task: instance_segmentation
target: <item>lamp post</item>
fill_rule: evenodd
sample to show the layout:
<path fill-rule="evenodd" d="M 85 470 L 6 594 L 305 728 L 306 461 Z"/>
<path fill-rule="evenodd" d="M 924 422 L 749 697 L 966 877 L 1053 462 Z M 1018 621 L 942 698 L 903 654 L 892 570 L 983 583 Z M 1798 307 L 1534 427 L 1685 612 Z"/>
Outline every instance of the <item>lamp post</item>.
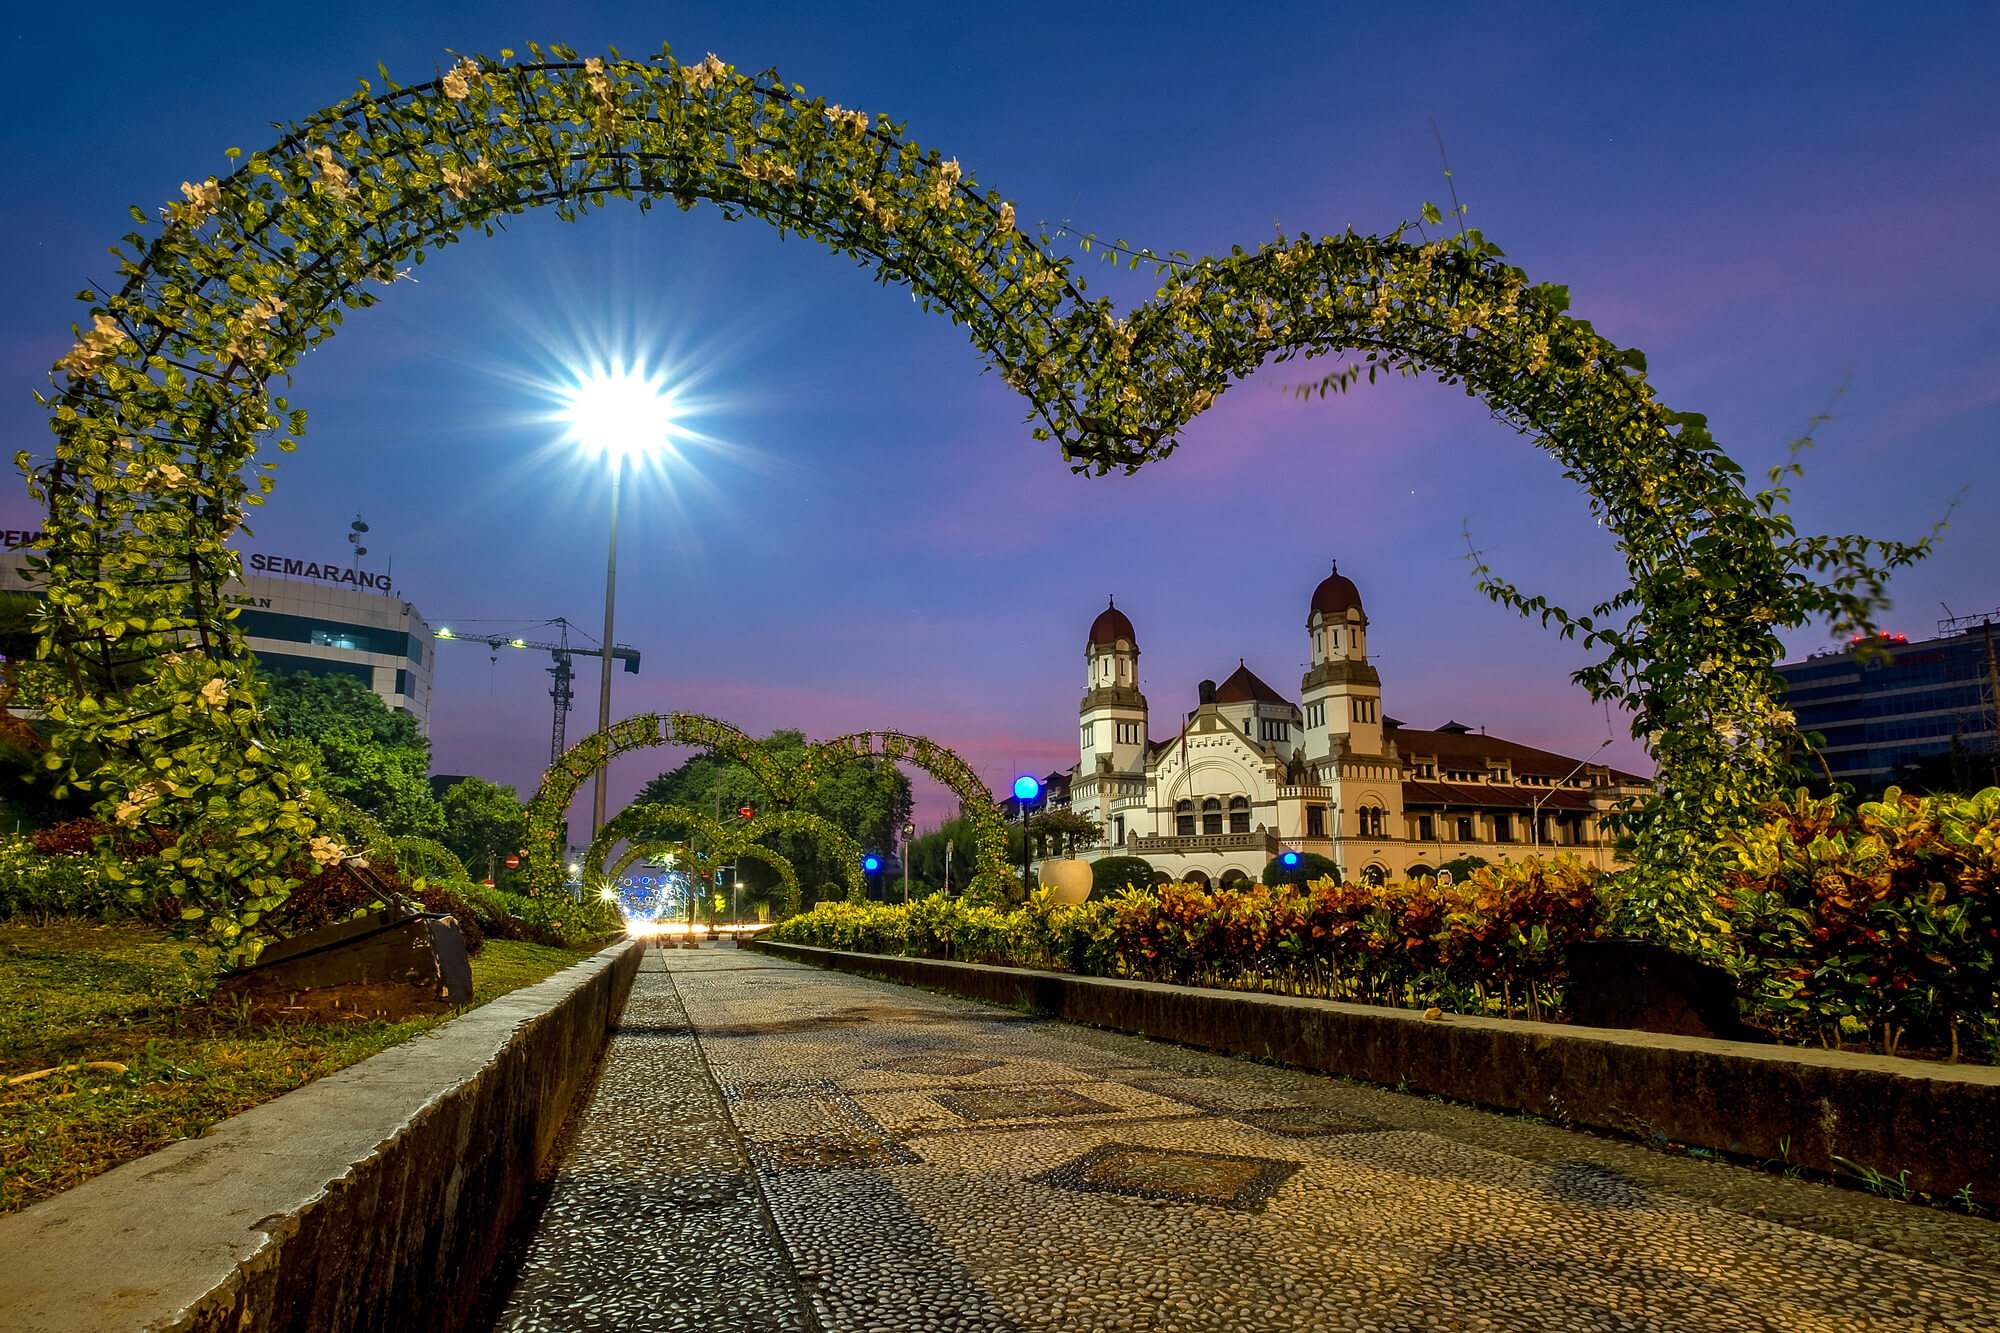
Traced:
<path fill-rule="evenodd" d="M 1539 811 L 1542 805 L 1577 773 L 1590 764 L 1601 751 L 1613 742 L 1608 737 L 1592 754 L 1576 764 L 1563 778 L 1559 779 L 1555 787 L 1531 804 L 1531 846 L 1534 851 L 1539 851 Z"/>
<path fill-rule="evenodd" d="M 625 461 L 623 451 L 612 455 L 610 493 L 609 536 L 600 679 L 599 732 L 607 731 L 611 723 L 611 697 L 618 538 L 619 501 Z M 593 800 L 592 833 L 594 838 L 605 822 L 608 762 L 598 766 L 595 776 Z"/>
<path fill-rule="evenodd" d="M 626 461 L 631 455 L 645 455 L 666 446 L 673 431 L 674 403 L 658 377 L 649 377 L 637 369 L 615 364 L 582 377 L 566 394 L 565 414 L 573 440 L 587 451 L 603 455 L 610 463 L 610 504 L 603 648 L 600 676 L 599 731 L 607 731 L 611 723 L 610 699 L 615 625 L 615 604 L 620 496 Z M 605 823 L 608 762 L 597 767 L 592 804 L 592 837 Z"/>
<path fill-rule="evenodd" d="M 1031 845 L 1029 838 L 1029 805 L 1041 794 L 1041 782 L 1030 774 L 1017 777 L 1013 785 L 1013 791 L 1020 808 L 1023 834 L 1023 882 L 1024 893 L 1032 893 Z"/>

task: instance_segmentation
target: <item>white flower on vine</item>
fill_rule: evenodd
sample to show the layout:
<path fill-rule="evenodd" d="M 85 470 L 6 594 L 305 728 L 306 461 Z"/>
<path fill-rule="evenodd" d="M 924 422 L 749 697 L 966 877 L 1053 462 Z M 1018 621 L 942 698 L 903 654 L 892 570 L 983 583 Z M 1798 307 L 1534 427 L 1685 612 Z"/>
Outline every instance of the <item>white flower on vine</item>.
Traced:
<path fill-rule="evenodd" d="M 162 662 L 168 665 L 180 665 L 184 660 L 181 654 L 177 652 L 170 651 L 162 655 Z"/>
<path fill-rule="evenodd" d="M 1377 290 L 1375 302 L 1370 313 L 1370 324 L 1374 327 L 1381 327 L 1387 323 L 1393 314 L 1390 304 L 1391 295 L 1386 283 Z"/>
<path fill-rule="evenodd" d="M 227 699 L 228 689 L 226 681 L 219 677 L 211 680 L 203 686 L 199 692 L 210 707 L 221 707 Z"/>
<path fill-rule="evenodd" d="M 1121 389 L 1118 395 L 1118 401 L 1123 404 L 1134 405 L 1141 401 L 1141 394 L 1135 386 L 1128 385 Z"/>
<path fill-rule="evenodd" d="M 1004 232 L 1011 232 L 1015 230 L 1016 216 L 1015 206 L 1010 202 L 1002 204 L 999 213 L 999 229 Z"/>
<path fill-rule="evenodd" d="M 1712 724 L 1717 736 L 1726 744 L 1735 744 L 1740 734 L 1738 728 L 1732 723 L 1726 720 L 1718 720 Z"/>
<path fill-rule="evenodd" d="M 482 72 L 476 61 L 466 56 L 451 70 L 444 75 L 440 82 L 442 90 L 452 101 L 462 101 L 469 95 L 472 85 L 480 79 Z"/>
<path fill-rule="evenodd" d="M 835 104 L 827 107 L 823 113 L 827 119 L 837 125 L 842 125 L 855 132 L 865 132 L 869 126 L 869 115 L 859 110 L 849 111 Z"/>
<path fill-rule="evenodd" d="M 703 91 L 717 84 L 727 74 L 728 66 L 711 51 L 705 60 L 696 65 L 683 67 L 683 78 L 691 90 Z"/>
<path fill-rule="evenodd" d="M 333 838 L 325 836 L 316 836 L 310 841 L 309 854 L 314 862 L 322 866 L 326 866 L 338 863 L 348 856 L 348 850 Z"/>
<path fill-rule="evenodd" d="M 254 323 L 269 327 L 286 308 L 286 303 L 277 297 L 268 294 L 261 297 L 248 308 L 243 317 L 246 327 Z"/>
<path fill-rule="evenodd" d="M 447 191 L 454 199 L 465 200 L 478 188 L 493 179 L 496 173 L 483 157 L 476 160 L 471 166 L 463 168 L 448 166 L 443 168 L 441 175 Z"/>
<path fill-rule="evenodd" d="M 1189 398 L 1190 416 L 1198 415 L 1208 409 L 1214 402 L 1214 394 L 1207 390 L 1199 390 Z"/>
<path fill-rule="evenodd" d="M 162 793 L 158 785 L 148 781 L 134 789 L 118 803 L 114 816 L 117 823 L 127 826 L 135 824 L 143 811 L 157 801 Z"/>
<path fill-rule="evenodd" d="M 948 206 L 955 188 L 962 176 L 962 168 L 955 158 L 945 162 L 940 166 L 938 174 L 931 184 L 930 199 L 933 206 L 940 208 Z"/>
<path fill-rule="evenodd" d="M 1045 358 L 1037 364 L 1037 372 L 1041 377 L 1051 379 L 1058 377 L 1061 367 L 1059 362 L 1053 358 Z"/>
<path fill-rule="evenodd" d="M 317 145 L 306 154 L 315 163 L 321 183 L 329 192 L 342 199 L 350 198 L 356 193 L 348 172 L 344 166 L 335 160 L 334 150 L 328 145 Z"/>
<path fill-rule="evenodd" d="M 1719 666 L 1715 659 L 1709 658 L 1702 661 L 1697 668 L 1698 672 L 1705 676 L 1714 674 L 1718 670 Z"/>
<path fill-rule="evenodd" d="M 1549 362 L 1549 340 L 1546 334 L 1538 334 L 1531 339 L 1529 347 L 1530 353 L 1528 368 L 1530 373 L 1539 373 Z"/>
<path fill-rule="evenodd" d="M 74 376 L 80 378 L 92 374 L 114 355 L 126 336 L 118 322 L 107 314 L 96 314 L 94 318 L 94 325 L 59 363 Z"/>
<path fill-rule="evenodd" d="M 743 175 L 757 181 L 768 183 L 797 180 L 798 172 L 790 165 L 779 160 L 774 156 L 766 154 L 747 157 L 737 164 Z"/>
<path fill-rule="evenodd" d="M 221 194 L 221 187 L 214 176 L 201 183 L 183 182 L 181 189 L 186 201 L 179 209 L 182 223 L 195 227 L 218 210 Z"/>
<path fill-rule="evenodd" d="M 1697 567 L 1688 565 L 1682 567 L 1681 574 L 1684 579 L 1690 581 L 1700 581 L 1703 572 Z"/>

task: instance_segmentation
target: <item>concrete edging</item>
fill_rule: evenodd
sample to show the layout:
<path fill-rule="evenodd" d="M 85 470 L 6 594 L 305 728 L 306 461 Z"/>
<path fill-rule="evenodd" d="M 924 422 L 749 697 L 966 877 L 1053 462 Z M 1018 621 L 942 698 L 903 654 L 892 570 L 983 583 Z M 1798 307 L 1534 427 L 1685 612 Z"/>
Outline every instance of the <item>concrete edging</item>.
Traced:
<path fill-rule="evenodd" d="M 0 1221 L 0 1325 L 19 1333 L 98 1333 L 110 1330 L 207 1331 L 458 1330 L 477 1313 L 480 1294 L 557 1143 L 558 1133 L 634 983 L 644 943 L 615 945 L 541 983 L 508 993 L 427 1033 L 220 1123 L 207 1133 L 124 1165 Z"/>
<path fill-rule="evenodd" d="M 1430 1022 L 1412 1010 L 918 958 L 862 954 L 761 940 L 747 946 L 779 957 L 1050 1014 L 1066 1020 L 1510 1110 L 1523 1110 L 1595 1128 L 1662 1135 L 1673 1141 L 1840 1174 L 1839 1157 L 1893 1177 L 1907 1169 L 1909 1187 L 1947 1196 L 1967 1185 L 1988 1207 L 2000 1200 L 2000 1067 L 1939 1064 L 1844 1052 L 1456 1015 Z"/>

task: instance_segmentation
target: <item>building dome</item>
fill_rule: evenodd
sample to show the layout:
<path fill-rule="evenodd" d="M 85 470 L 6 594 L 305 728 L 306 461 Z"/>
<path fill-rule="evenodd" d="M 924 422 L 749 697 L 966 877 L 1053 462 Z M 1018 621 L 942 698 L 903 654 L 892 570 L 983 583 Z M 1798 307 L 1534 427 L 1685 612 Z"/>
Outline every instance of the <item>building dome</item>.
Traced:
<path fill-rule="evenodd" d="M 1087 647 L 1114 645 L 1121 638 L 1136 648 L 1136 634 L 1129 618 L 1116 609 L 1114 600 L 1094 621 L 1090 628 Z"/>
<path fill-rule="evenodd" d="M 1358 590 L 1352 581 L 1338 573 L 1336 562 L 1330 575 L 1317 586 L 1310 601 L 1309 616 L 1316 612 L 1329 619 L 1343 619 L 1349 607 L 1360 610 L 1362 605 Z"/>

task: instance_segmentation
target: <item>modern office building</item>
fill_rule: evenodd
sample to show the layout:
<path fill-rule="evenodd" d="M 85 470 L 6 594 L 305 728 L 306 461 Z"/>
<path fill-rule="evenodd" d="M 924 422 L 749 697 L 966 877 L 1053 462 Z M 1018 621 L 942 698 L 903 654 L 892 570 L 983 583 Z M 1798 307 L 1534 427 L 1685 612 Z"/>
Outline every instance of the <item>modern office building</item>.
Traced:
<path fill-rule="evenodd" d="M 429 626 L 415 607 L 387 590 L 387 576 L 359 575 L 345 567 L 250 555 L 244 564 L 270 572 L 248 573 L 225 589 L 252 652 L 273 673 L 341 674 L 360 680 L 393 708 L 411 715 L 427 731 L 434 650 Z M 24 538 L 0 556 L 0 589 L 35 591 L 24 575 L 25 561 L 39 533 L 7 533 L 7 539 Z"/>
<path fill-rule="evenodd" d="M 1788 686 L 1784 701 L 1804 732 L 1818 732 L 1826 738 L 1822 753 L 1833 778 L 1866 790 L 1884 785 L 1899 767 L 1950 751 L 1955 741 L 1970 754 L 1991 754 L 1996 741 L 1995 698 L 2000 692 L 2000 668 L 1996 668 L 1995 650 L 2000 644 L 2000 611 L 1939 621 L 1934 638 L 1911 643 L 1904 635 L 1883 635 L 1776 667 Z"/>

